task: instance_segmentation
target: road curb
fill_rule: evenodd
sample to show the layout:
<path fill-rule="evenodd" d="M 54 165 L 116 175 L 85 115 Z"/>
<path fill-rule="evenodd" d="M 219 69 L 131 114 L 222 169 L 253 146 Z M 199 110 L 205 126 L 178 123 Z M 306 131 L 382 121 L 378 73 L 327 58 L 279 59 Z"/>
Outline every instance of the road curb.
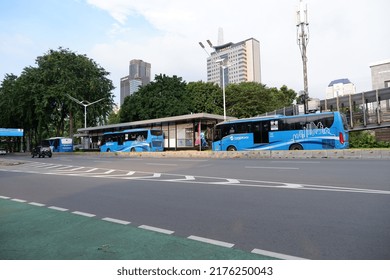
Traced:
<path fill-rule="evenodd" d="M 220 159 L 233 159 L 237 158 L 248 159 L 316 159 L 320 158 L 329 159 L 377 159 L 390 160 L 390 149 L 347 149 L 345 150 L 299 150 L 295 151 L 285 150 L 276 150 L 246 151 L 220 151 L 216 152 L 210 151 L 193 151 L 195 150 L 179 151 L 151 152 L 113 152 L 109 153 L 91 152 L 57 153 L 53 154 L 59 156 L 63 155 L 86 156 L 99 156 L 103 157 L 108 156 L 129 157 L 134 158 L 142 157 L 147 158 L 197 158 Z M 30 155 L 27 153 L 15 153 L 12 155 Z M 7 159 L 6 155 L 3 159 Z"/>

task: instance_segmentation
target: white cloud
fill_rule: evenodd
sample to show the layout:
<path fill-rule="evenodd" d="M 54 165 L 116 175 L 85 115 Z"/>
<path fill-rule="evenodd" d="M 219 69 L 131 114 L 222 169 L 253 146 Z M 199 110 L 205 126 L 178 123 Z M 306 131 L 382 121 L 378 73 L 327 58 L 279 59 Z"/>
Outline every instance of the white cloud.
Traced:
<path fill-rule="evenodd" d="M 284 84 L 297 91 L 303 88 L 302 65 L 299 49 L 296 43 L 295 10 L 299 1 L 283 0 L 266 0 L 258 1 L 242 0 L 238 2 L 230 0 L 194 1 L 170 0 L 127 1 L 119 0 L 88 0 L 89 4 L 107 11 L 118 23 L 112 27 L 112 41 L 94 46 L 92 53 L 110 67 L 113 74 L 114 83 L 119 87 L 119 77 L 127 75 L 129 60 L 136 58 L 152 63 L 152 73 L 157 74 L 161 73 L 181 76 L 187 81 L 206 80 L 206 55 L 200 48 L 197 42 L 209 39 L 216 45 L 218 28 L 223 26 L 225 41 L 237 42 L 252 37 L 260 41 L 261 51 L 262 82 L 270 86 L 280 86 Z M 315 97 L 324 97 L 326 87 L 332 79 L 349 78 L 357 87 L 358 91 L 369 90 L 371 86 L 369 64 L 374 61 L 390 58 L 390 39 L 385 33 L 390 21 L 386 13 L 390 8 L 390 2 L 383 0 L 364 1 L 308 0 L 310 39 L 308 48 L 309 90 Z M 151 30 L 139 30 L 142 21 L 149 24 Z"/>

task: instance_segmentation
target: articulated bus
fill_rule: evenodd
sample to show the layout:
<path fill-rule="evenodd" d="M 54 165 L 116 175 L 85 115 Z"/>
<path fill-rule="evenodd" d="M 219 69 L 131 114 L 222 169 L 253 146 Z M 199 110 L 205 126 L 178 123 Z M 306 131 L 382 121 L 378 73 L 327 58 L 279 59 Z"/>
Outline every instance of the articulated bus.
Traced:
<path fill-rule="evenodd" d="M 104 133 L 100 148 L 100 152 L 149 152 L 164 151 L 164 139 L 162 130 L 152 129 L 131 129 L 117 132 L 110 132 Z"/>
<path fill-rule="evenodd" d="M 212 146 L 213 151 L 236 151 L 259 150 L 311 150 L 334 149 L 345 149 L 349 147 L 349 139 L 347 123 L 345 116 L 338 112 L 325 112 L 323 113 L 289 116 L 278 115 L 234 120 L 230 121 L 226 121 L 216 125 L 214 129 L 214 138 Z"/>

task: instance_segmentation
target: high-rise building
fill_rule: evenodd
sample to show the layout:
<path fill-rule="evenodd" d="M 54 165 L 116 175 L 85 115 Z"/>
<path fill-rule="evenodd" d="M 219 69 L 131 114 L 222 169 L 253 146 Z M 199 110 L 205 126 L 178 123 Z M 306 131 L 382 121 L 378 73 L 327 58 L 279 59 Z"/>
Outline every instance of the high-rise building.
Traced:
<path fill-rule="evenodd" d="M 120 105 L 122 105 L 124 101 L 125 97 L 129 96 L 138 90 L 139 87 L 150 83 L 151 75 L 151 64 L 138 59 L 132 59 L 129 64 L 129 75 L 125 77 L 121 78 L 120 89 Z"/>
<path fill-rule="evenodd" d="M 237 43 L 228 43 L 217 46 L 213 46 L 214 50 L 207 59 L 207 81 L 222 85 L 223 77 L 226 85 L 230 83 L 251 82 L 251 81 L 261 83 L 260 46 L 259 41 L 253 38 L 251 38 Z M 221 68 L 221 60 L 225 65 Z M 222 74 L 222 73 L 224 73 L 224 78 Z"/>
<path fill-rule="evenodd" d="M 355 94 L 356 93 L 356 89 L 354 84 L 348 79 L 339 79 L 331 82 L 328 86 L 326 90 L 326 99 L 329 99 L 345 95 Z"/>

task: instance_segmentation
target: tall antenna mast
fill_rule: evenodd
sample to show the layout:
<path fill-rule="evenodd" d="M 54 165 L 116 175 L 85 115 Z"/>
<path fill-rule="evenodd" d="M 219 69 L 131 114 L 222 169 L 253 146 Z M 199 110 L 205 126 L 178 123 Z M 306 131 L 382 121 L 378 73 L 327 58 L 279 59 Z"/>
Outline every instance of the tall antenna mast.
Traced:
<path fill-rule="evenodd" d="M 307 4 L 304 4 L 301 0 L 297 9 L 296 15 L 297 23 L 296 21 L 297 31 L 297 43 L 299 46 L 301 53 L 303 65 L 304 88 L 303 98 L 305 115 L 307 111 L 306 109 L 307 107 L 306 105 L 309 94 L 308 88 L 307 65 L 307 58 L 306 51 L 309 39 L 309 26 L 307 12 Z"/>

